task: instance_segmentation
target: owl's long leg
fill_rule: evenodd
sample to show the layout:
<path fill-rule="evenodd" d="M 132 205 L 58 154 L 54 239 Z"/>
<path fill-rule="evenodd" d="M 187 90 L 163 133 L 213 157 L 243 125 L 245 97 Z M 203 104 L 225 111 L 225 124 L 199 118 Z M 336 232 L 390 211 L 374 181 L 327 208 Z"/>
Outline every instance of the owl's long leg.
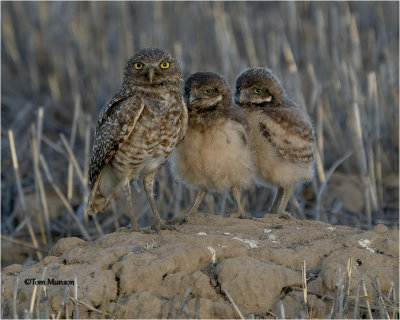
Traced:
<path fill-rule="evenodd" d="M 185 221 L 187 221 L 188 217 L 193 214 L 196 215 L 198 211 L 198 209 L 201 203 L 204 199 L 207 193 L 207 190 L 201 189 L 198 193 L 196 197 L 196 199 L 191 209 L 186 213 L 184 217 Z"/>
<path fill-rule="evenodd" d="M 240 189 L 236 186 L 234 186 L 231 188 L 233 196 L 237 206 L 237 212 L 234 214 L 230 216 L 244 219 L 251 219 L 252 217 L 242 208 L 241 203 L 241 194 Z"/>
<path fill-rule="evenodd" d="M 132 231 L 139 231 L 140 229 L 140 227 L 135 220 L 134 212 L 131 194 L 131 188 L 130 183 L 128 178 L 125 178 L 123 189 L 125 195 L 127 207 L 128 207 L 129 214 L 131 219 Z"/>
<path fill-rule="evenodd" d="M 279 214 L 281 217 L 288 218 L 291 216 L 287 212 L 286 214 L 285 209 L 290 198 L 293 193 L 294 189 L 294 186 L 291 186 L 287 187 L 278 187 L 278 189 L 274 200 L 271 208 L 269 211 L 274 214 Z"/>
<path fill-rule="evenodd" d="M 180 225 L 186 223 L 188 220 L 189 216 L 194 215 L 192 214 L 196 215 L 199 207 L 207 193 L 207 190 L 201 189 L 197 194 L 194 204 L 188 212 L 171 220 L 167 222 L 170 225 Z"/>
<path fill-rule="evenodd" d="M 157 232 L 160 228 L 161 224 L 161 220 L 160 215 L 156 206 L 154 198 L 153 186 L 154 184 L 154 177 L 157 171 L 157 169 L 144 176 L 143 181 L 144 186 L 147 197 L 153 212 L 154 220 L 153 224 L 151 228 L 152 229 Z"/>
<path fill-rule="evenodd" d="M 280 187 L 279 186 L 276 193 L 271 208 L 267 211 L 274 214 L 278 212 L 278 208 L 282 200 L 282 197 L 284 192 L 284 188 Z"/>

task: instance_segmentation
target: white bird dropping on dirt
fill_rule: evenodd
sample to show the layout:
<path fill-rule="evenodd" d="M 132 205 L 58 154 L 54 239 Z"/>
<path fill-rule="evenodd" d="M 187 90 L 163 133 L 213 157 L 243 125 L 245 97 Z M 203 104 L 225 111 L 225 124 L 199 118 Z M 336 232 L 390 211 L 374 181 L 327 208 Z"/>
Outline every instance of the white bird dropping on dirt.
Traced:
<path fill-rule="evenodd" d="M 360 245 L 366 249 L 367 251 L 374 252 L 375 254 L 375 249 L 374 251 L 371 247 L 370 249 L 371 241 L 367 239 L 361 239 L 358 241 Z"/>
<path fill-rule="evenodd" d="M 212 263 L 216 263 L 216 253 L 214 248 L 210 246 L 207 247 L 210 252 L 212 256 Z"/>
<path fill-rule="evenodd" d="M 251 249 L 256 248 L 258 248 L 257 242 L 255 240 L 243 239 L 237 237 L 233 237 L 233 239 L 238 240 L 247 244 L 248 244 Z"/>
<path fill-rule="evenodd" d="M 277 236 L 272 234 L 268 236 L 272 243 L 273 242 L 275 244 L 279 244 L 279 241 L 275 239 L 277 239 Z"/>

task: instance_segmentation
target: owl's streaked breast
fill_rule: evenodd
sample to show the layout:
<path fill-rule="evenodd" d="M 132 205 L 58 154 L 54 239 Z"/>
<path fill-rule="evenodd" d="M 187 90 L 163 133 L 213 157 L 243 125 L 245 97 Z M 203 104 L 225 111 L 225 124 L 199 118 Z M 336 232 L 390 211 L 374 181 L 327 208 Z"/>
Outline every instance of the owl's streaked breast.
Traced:
<path fill-rule="evenodd" d="M 160 99 L 155 100 L 150 104 L 147 102 L 140 117 L 128 139 L 123 143 L 111 161 L 112 165 L 120 174 L 125 176 L 128 171 L 131 171 L 131 177 L 134 178 L 149 173 L 161 165 L 168 157 L 175 147 L 178 141 L 178 136 L 181 129 L 180 122 L 181 107 L 176 99 L 166 99 L 166 97 L 160 97 Z"/>

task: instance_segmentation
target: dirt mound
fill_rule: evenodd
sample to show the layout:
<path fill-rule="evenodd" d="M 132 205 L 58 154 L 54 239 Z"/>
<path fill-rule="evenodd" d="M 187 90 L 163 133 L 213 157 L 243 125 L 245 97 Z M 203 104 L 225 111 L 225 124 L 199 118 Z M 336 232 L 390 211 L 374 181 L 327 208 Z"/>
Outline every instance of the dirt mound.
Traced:
<path fill-rule="evenodd" d="M 302 294 L 302 263 L 306 261 L 308 286 L 308 313 L 313 317 L 325 317 L 330 312 L 339 276 L 347 270 L 347 263 L 352 257 L 352 273 L 349 287 L 351 296 L 355 295 L 362 276 L 373 307 L 378 304 L 373 300 L 377 293 L 375 276 L 379 279 L 380 289 L 385 296 L 395 284 L 398 293 L 399 252 L 398 231 L 392 231 L 380 224 L 372 232 L 341 226 L 332 226 L 318 221 L 286 220 L 270 215 L 259 219 L 249 220 L 199 215 L 174 231 L 162 231 L 158 234 L 143 234 L 124 230 L 104 236 L 90 243 L 77 238 L 66 238 L 61 240 L 50 250 L 49 255 L 38 263 L 27 266 L 15 265 L 4 268 L 3 317 L 13 318 L 14 273 L 18 274 L 17 314 L 21 316 L 30 308 L 35 282 L 29 279 L 45 279 L 47 299 L 41 285 L 37 286 L 34 312 L 58 314 L 68 286 L 70 296 L 75 297 L 74 286 L 55 282 L 51 283 L 51 279 L 64 281 L 76 279 L 79 316 L 83 318 L 98 318 L 105 315 L 120 318 L 174 318 L 178 317 L 223 318 L 238 318 L 239 314 L 232 301 L 245 317 L 265 317 L 274 314 L 280 316 L 283 309 L 286 317 L 299 317 L 304 308 Z M 61 316 L 73 317 L 76 309 L 72 299 L 66 299 L 68 307 L 63 309 Z M 365 305 L 364 299 L 360 299 L 360 306 Z M 360 290 L 360 298 L 365 295 Z"/>

